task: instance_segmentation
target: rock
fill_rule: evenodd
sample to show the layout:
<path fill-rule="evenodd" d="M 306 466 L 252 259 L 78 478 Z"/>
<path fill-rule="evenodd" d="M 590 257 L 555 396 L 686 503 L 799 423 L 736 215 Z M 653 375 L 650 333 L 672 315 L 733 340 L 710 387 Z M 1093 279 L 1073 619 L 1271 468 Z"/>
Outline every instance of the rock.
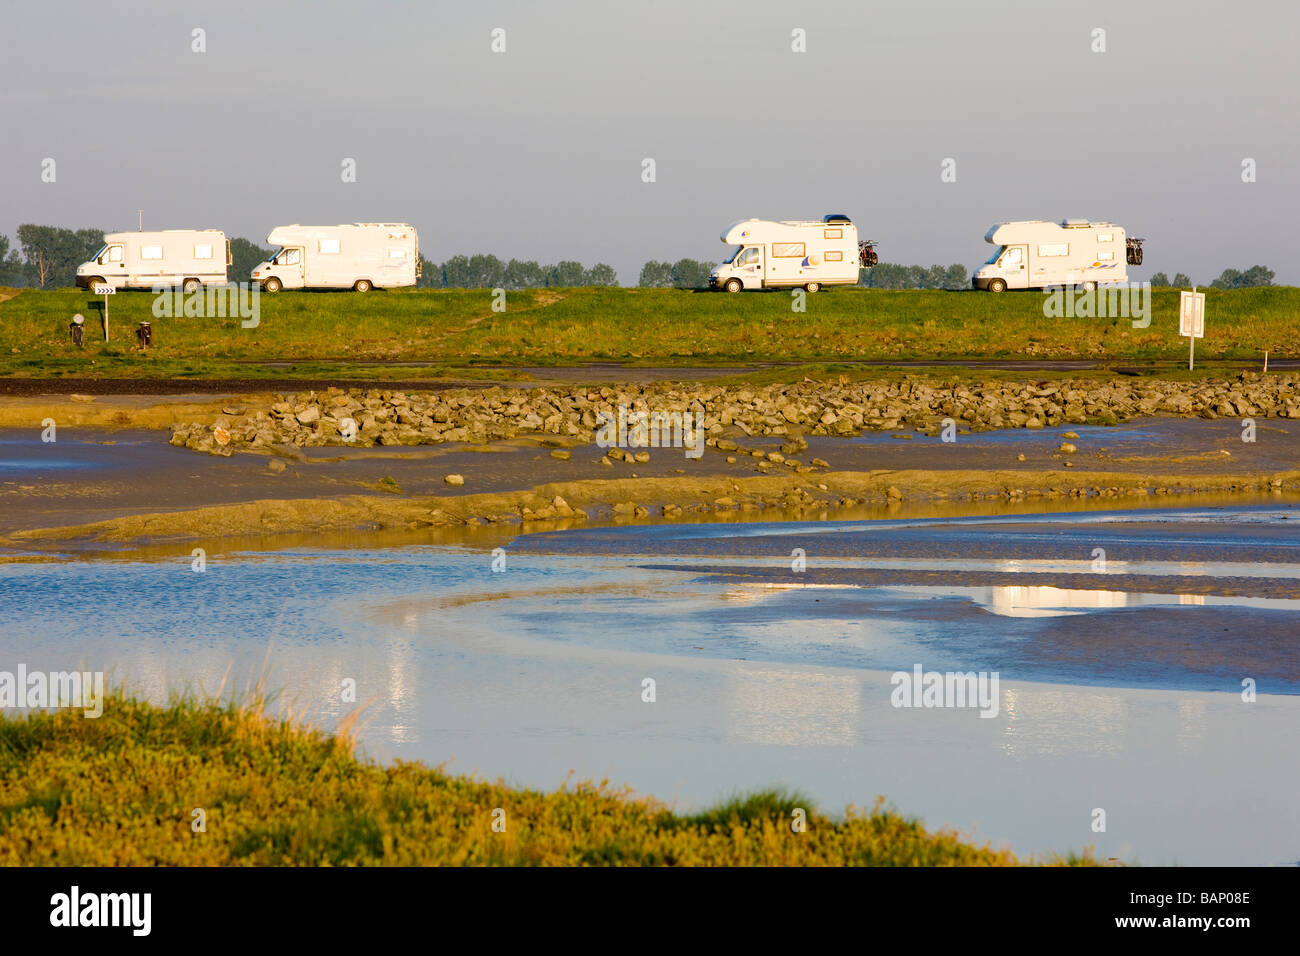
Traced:
<path fill-rule="evenodd" d="M 1026 461 L 1026 456 L 1022 453 L 1017 455 L 1017 461 L 1022 462 Z"/>
<path fill-rule="evenodd" d="M 1066 454 L 1075 454 L 1078 450 L 1077 446 L 1071 442 L 1063 442 L 1059 447 L 1059 452 Z"/>
<path fill-rule="evenodd" d="M 451 486 L 462 486 L 465 484 L 465 480 L 463 476 L 459 474 L 449 474 L 444 477 L 445 483 Z"/>
<path fill-rule="evenodd" d="M 638 451 L 632 456 L 634 461 L 638 463 L 648 463 L 651 459 L 650 453 L 647 451 Z"/>
<path fill-rule="evenodd" d="M 1076 439 L 1079 437 L 1076 432 L 1070 431 L 1066 431 L 1061 434 L 1062 439 Z"/>
<path fill-rule="evenodd" d="M 314 405 L 309 405 L 294 416 L 298 422 L 304 425 L 314 423 L 320 419 L 320 410 L 318 406 Z"/>
<path fill-rule="evenodd" d="M 283 473 L 287 467 L 286 463 L 282 459 L 274 458 L 269 460 L 267 466 L 270 471 L 274 473 Z"/>
<path fill-rule="evenodd" d="M 569 460 L 573 457 L 570 451 L 562 449 L 552 449 L 550 452 L 550 457 L 557 460 Z"/>

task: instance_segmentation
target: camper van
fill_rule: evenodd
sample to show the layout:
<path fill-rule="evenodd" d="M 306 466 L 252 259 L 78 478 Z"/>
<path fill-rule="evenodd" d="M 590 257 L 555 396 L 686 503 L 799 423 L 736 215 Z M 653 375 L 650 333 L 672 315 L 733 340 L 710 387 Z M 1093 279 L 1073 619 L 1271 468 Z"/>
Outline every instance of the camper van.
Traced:
<path fill-rule="evenodd" d="M 104 245 L 91 260 L 80 265 L 77 270 L 76 285 L 86 289 L 96 285 L 108 285 L 116 289 L 150 289 L 156 286 L 179 286 L 189 293 L 207 285 L 225 285 L 231 258 L 229 244 L 222 230 L 173 230 L 112 233 L 106 235 Z"/>
<path fill-rule="evenodd" d="M 1126 265 L 1141 263 L 1141 240 L 1128 240 L 1124 229 L 1111 223 L 1068 218 L 1059 223 L 1047 221 L 1021 221 L 995 224 L 984 238 L 997 249 L 987 262 L 976 269 L 972 279 L 973 288 L 997 293 L 1010 289 L 1039 289 L 1050 286 L 1081 286 L 1094 289 L 1098 284 L 1127 282 Z"/>
<path fill-rule="evenodd" d="M 857 227 L 845 215 L 828 215 L 819 221 L 769 221 L 753 218 L 732 223 L 721 233 L 721 240 L 730 247 L 725 258 L 710 274 L 710 287 L 735 293 L 747 289 L 801 287 L 814 293 L 825 285 L 855 285 L 859 279 L 859 269 L 870 243 L 859 243 Z"/>
<path fill-rule="evenodd" d="M 279 248 L 270 259 L 261 263 L 252 272 L 251 277 L 265 292 L 274 293 L 284 288 L 351 289 L 362 293 L 375 288 L 414 286 L 421 273 L 416 229 L 405 223 L 355 223 L 329 226 L 290 225 L 277 227 L 268 235 L 268 243 Z"/>

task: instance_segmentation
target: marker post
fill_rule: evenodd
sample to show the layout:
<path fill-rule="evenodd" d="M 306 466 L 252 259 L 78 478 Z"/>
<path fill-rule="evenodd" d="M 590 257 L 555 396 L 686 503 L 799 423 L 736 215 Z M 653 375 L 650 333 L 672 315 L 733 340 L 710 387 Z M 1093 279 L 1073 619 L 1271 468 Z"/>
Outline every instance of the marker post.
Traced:
<path fill-rule="evenodd" d="M 104 295 L 104 314 L 103 312 L 104 338 L 105 343 L 109 340 L 109 323 L 108 296 L 116 293 L 116 288 L 108 283 L 100 284 L 96 283 L 92 286 L 91 290 L 93 294 Z"/>
<path fill-rule="evenodd" d="M 1204 306 L 1205 294 L 1196 292 L 1195 285 L 1191 292 L 1184 291 L 1180 292 L 1180 335 L 1189 337 L 1189 370 L 1194 370 L 1194 345 L 1196 338 L 1204 338 Z"/>

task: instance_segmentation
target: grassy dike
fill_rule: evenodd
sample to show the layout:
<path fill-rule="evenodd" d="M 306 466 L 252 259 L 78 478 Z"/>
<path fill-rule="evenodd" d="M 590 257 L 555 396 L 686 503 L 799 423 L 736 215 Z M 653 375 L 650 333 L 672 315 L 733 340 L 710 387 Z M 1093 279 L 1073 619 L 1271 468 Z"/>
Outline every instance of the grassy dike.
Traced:
<path fill-rule="evenodd" d="M 797 795 L 771 790 L 737 798 L 695 815 L 682 815 L 607 786 L 581 785 L 546 794 L 450 775 L 414 762 L 380 766 L 356 755 L 351 719 L 335 737 L 269 713 L 262 704 L 243 706 L 178 700 L 162 708 L 115 694 L 97 720 L 70 709 L 0 719 L 0 865 L 175 865 L 946 865 L 1091 864 L 1090 855 L 1035 861 L 965 842 L 952 831 L 933 831 L 880 806 L 833 821 Z M 795 834 L 790 826 L 795 806 L 807 810 L 807 830 Z M 195 807 L 206 811 L 206 832 L 192 830 Z M 494 809 L 505 811 L 505 832 L 493 831 Z"/>
<path fill-rule="evenodd" d="M 369 377 L 434 378 L 474 363 L 481 376 L 489 366 L 568 364 L 610 360 L 648 364 L 715 364 L 774 361 L 822 364 L 974 358 L 1084 359 L 1119 362 L 1186 361 L 1187 341 L 1178 335 L 1177 289 L 1153 290 L 1150 327 L 1134 328 L 1128 317 L 1045 317 L 1043 294 L 831 289 L 807 297 L 805 312 L 792 312 L 792 297 L 784 292 L 728 294 L 640 288 L 581 288 L 509 291 L 504 312 L 493 312 L 491 290 L 396 290 L 372 292 L 288 292 L 260 296 L 257 328 L 243 328 L 240 318 L 158 317 L 149 291 L 122 292 L 110 298 L 110 342 L 104 343 L 94 297 L 84 290 L 0 290 L 0 375 L 33 377 L 86 376 L 211 378 L 358 374 L 348 363 L 363 361 L 394 363 L 396 368 L 364 370 Z M 1296 330 L 1300 320 L 1300 287 L 1266 287 L 1206 293 L 1207 336 L 1196 344 L 1198 358 L 1258 362 L 1266 349 L 1275 357 L 1296 356 Z M 85 349 L 71 345 L 67 324 L 77 311 L 87 317 Z M 146 353 L 136 347 L 135 330 L 139 321 L 152 322 L 154 344 Z M 291 363 L 268 368 L 259 362 Z"/>

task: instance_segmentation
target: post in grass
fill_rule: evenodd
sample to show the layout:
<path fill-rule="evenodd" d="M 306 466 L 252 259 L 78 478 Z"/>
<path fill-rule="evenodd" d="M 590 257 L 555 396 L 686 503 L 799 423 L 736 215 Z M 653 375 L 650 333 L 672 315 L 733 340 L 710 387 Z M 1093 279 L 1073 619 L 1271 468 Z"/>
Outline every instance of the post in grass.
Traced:
<path fill-rule="evenodd" d="M 1191 292 L 1184 291 L 1180 292 L 1180 335 L 1189 337 L 1189 371 L 1194 369 L 1194 339 L 1204 337 L 1204 306 L 1205 294 L 1196 292 L 1195 285 Z"/>

